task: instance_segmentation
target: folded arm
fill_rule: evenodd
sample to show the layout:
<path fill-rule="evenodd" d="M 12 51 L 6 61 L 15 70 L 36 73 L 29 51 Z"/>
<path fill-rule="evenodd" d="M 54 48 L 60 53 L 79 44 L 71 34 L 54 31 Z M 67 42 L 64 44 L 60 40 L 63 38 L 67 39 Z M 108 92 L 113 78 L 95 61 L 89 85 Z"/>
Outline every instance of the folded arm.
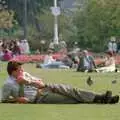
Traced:
<path fill-rule="evenodd" d="M 29 100 L 28 99 L 24 97 L 20 97 L 14 98 L 13 96 L 9 96 L 6 100 L 2 100 L 3 103 L 23 103 L 24 104 L 29 103 Z"/>
<path fill-rule="evenodd" d="M 26 84 L 37 87 L 38 88 L 44 88 L 45 85 L 44 84 L 42 80 L 34 77 L 29 74 L 30 73 L 25 73 L 25 75 L 23 76 L 19 76 L 17 80 L 18 83 L 21 84 Z"/>

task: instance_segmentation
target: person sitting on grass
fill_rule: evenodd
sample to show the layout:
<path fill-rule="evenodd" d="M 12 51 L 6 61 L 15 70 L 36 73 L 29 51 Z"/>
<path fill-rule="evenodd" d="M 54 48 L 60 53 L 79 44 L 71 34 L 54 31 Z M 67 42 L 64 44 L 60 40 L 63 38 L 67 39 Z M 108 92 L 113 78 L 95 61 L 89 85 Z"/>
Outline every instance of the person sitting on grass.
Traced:
<path fill-rule="evenodd" d="M 45 84 L 42 80 L 34 77 L 27 73 L 22 70 L 22 64 L 19 62 L 13 61 L 9 61 L 7 67 L 7 71 L 9 76 L 7 80 L 5 82 L 2 88 L 2 102 L 5 103 L 27 103 L 38 104 L 42 103 L 57 104 L 73 104 L 78 103 L 105 104 L 113 104 L 118 103 L 119 99 L 119 97 L 118 95 L 112 96 L 112 92 L 111 91 L 107 91 L 103 94 L 100 94 L 92 92 L 79 89 L 68 85 L 60 84 L 48 84 L 50 83 Z"/>
<path fill-rule="evenodd" d="M 4 50 L 3 61 L 10 61 L 8 60 L 12 59 L 13 55 L 12 57 L 12 52 L 10 50 L 6 49 Z"/>
<path fill-rule="evenodd" d="M 105 60 L 104 63 L 104 67 L 97 68 L 96 71 L 97 72 L 115 72 L 116 68 L 115 61 L 115 59 L 113 55 L 113 52 L 107 52 L 107 54 L 105 55 L 107 55 Z"/>
<path fill-rule="evenodd" d="M 66 65 L 61 61 L 60 60 L 58 61 L 54 59 L 53 58 L 53 51 L 52 50 L 48 50 L 48 54 L 46 55 L 45 56 L 43 64 L 39 64 L 39 63 L 35 66 L 38 68 L 43 68 L 52 69 L 56 68 L 57 69 L 61 68 L 65 69 L 69 69 L 69 66 Z"/>
<path fill-rule="evenodd" d="M 77 71 L 84 72 L 90 72 L 94 71 L 94 70 L 96 67 L 94 60 L 94 58 L 90 55 L 89 54 L 87 50 L 84 50 L 82 53 L 81 58 L 80 56 L 80 61 L 78 66 Z"/>

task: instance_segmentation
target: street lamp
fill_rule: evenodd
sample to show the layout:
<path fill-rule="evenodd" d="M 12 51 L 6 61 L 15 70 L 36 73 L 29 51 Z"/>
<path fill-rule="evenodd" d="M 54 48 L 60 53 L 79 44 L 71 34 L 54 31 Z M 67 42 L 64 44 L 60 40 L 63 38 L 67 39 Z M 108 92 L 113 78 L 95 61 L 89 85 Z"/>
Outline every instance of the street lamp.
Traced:
<path fill-rule="evenodd" d="M 27 0 L 24 0 L 24 39 L 27 39 Z"/>
<path fill-rule="evenodd" d="M 51 7 L 52 13 L 54 16 L 54 44 L 58 44 L 59 42 L 59 41 L 58 38 L 59 40 L 58 35 L 58 17 L 60 14 L 60 9 L 57 5 L 57 0 L 54 0 L 54 7 Z"/>

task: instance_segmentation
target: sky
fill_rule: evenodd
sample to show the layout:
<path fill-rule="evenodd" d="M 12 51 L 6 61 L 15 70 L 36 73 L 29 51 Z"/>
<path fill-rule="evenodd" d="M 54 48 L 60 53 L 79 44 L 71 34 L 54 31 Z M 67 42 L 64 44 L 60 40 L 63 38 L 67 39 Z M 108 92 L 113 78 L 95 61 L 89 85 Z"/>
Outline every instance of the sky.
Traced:
<path fill-rule="evenodd" d="M 65 8 L 72 8 L 73 7 L 72 3 L 73 4 L 75 0 L 64 0 L 64 2 L 62 2 L 62 6 L 60 7 Z"/>

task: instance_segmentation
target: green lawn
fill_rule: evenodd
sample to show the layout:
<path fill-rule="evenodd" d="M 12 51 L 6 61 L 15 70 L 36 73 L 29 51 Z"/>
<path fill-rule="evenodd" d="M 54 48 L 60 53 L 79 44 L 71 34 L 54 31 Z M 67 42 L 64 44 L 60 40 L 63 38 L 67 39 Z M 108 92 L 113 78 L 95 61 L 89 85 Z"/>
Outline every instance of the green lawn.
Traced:
<path fill-rule="evenodd" d="M 35 104 L 37 105 L 29 104 L 0 104 L 0 120 L 120 120 L 120 103 L 113 105 L 103 105 L 83 104 L 70 104 L 72 105 L 67 104 L 63 105 L 49 104 Z M 83 73 L 75 72 L 75 70 L 45 70 L 37 69 L 35 68 L 35 64 L 28 64 L 24 65 L 25 70 L 29 72 L 38 77 L 44 78 L 44 82 L 51 82 L 69 84 L 76 86 L 80 88 L 88 90 L 92 90 L 96 92 L 104 92 L 104 91 L 109 89 L 113 91 L 113 94 L 119 94 L 120 92 L 120 83 L 119 79 L 120 77 L 120 73 Z M 6 65 L 4 63 L 3 68 L 3 69 L 0 73 L 0 83 L 1 87 L 7 75 L 5 71 L 5 69 Z M 86 80 L 88 76 L 91 76 L 94 82 L 94 84 L 90 87 L 86 84 Z M 112 80 L 117 80 L 117 84 L 112 84 Z"/>

